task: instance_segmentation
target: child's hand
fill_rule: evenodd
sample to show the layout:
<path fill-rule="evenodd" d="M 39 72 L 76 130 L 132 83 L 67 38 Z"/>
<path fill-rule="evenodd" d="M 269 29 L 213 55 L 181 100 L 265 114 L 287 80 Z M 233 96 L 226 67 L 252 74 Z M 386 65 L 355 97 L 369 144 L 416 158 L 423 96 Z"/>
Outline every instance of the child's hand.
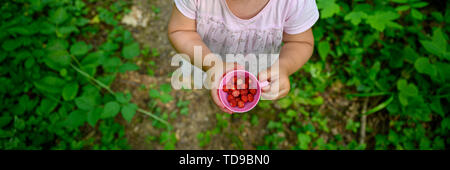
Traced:
<path fill-rule="evenodd" d="M 260 82 L 269 81 L 270 84 L 262 89 L 262 93 L 261 96 L 263 99 L 270 100 L 276 100 L 284 97 L 289 93 L 290 89 L 290 85 L 289 74 L 287 70 L 285 69 L 286 68 L 273 66 L 271 67 L 265 71 L 260 72 L 258 76 Z"/>
<path fill-rule="evenodd" d="M 223 74 L 219 77 L 222 77 L 227 73 L 234 70 L 239 70 L 244 69 L 244 67 L 236 63 L 224 63 L 223 70 L 218 70 L 222 68 L 215 68 L 215 70 L 208 70 L 207 75 L 208 73 L 208 78 L 216 76 L 214 75 L 216 74 Z M 218 86 L 211 86 L 211 96 L 216 105 L 224 112 L 232 114 L 233 112 L 225 107 L 221 102 L 218 95 L 218 89 L 219 89 L 218 85 L 221 84 L 218 82 L 222 79 L 215 80 L 217 79 L 212 80 L 217 82 L 211 84 L 214 84 Z"/>

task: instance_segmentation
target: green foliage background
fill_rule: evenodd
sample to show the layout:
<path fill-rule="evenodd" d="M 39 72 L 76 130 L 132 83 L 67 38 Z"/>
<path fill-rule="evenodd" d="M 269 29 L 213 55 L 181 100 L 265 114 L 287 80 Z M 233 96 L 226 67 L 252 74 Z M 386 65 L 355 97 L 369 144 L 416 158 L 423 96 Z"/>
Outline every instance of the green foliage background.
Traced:
<path fill-rule="evenodd" d="M 276 102 L 264 101 L 259 104 L 259 109 L 277 116 L 268 118 L 252 116 L 251 124 L 258 124 L 258 119 L 268 119 L 267 128 L 269 132 L 258 149 L 280 149 L 282 142 L 288 140 L 284 132 L 294 132 L 294 143 L 289 149 L 446 149 L 450 142 L 449 136 L 450 122 L 449 112 L 450 92 L 450 54 L 448 50 L 450 7 L 445 1 L 393 0 L 348 1 L 340 0 L 316 0 L 322 17 L 314 27 L 317 56 L 305 65 L 303 70 L 291 76 L 292 90 L 288 97 Z M 156 120 L 153 125 L 165 130 L 158 138 L 166 149 L 174 149 L 176 141 L 166 116 L 159 117 L 139 108 L 131 100 L 131 94 L 112 91 L 109 87 L 118 74 L 140 69 L 133 61 L 136 56 L 149 54 L 149 50 L 142 50 L 129 31 L 123 28 L 118 21 L 128 10 L 129 3 L 122 1 L 105 1 L 105 6 L 93 6 L 95 0 L 9 0 L 0 2 L 0 112 L 0 149 L 128 149 L 129 145 L 124 136 L 124 126 L 119 120 L 130 121 L 137 112 L 147 114 Z M 345 84 L 342 91 L 349 98 L 370 99 L 372 106 L 359 116 L 387 115 L 388 130 L 377 134 L 370 145 L 354 140 L 344 143 L 339 135 L 324 140 L 319 133 L 330 133 L 329 119 L 318 111 L 325 99 L 320 95 L 337 82 Z M 226 118 L 230 115 L 217 114 L 217 129 L 197 135 L 201 146 L 207 145 L 212 135 L 216 135 L 228 125 Z M 164 102 L 173 100 L 168 87 L 162 86 L 159 90 L 153 89 L 149 95 Z M 358 120 L 348 120 L 345 124 L 347 130 L 357 134 L 361 125 Z M 183 115 L 188 113 L 187 104 L 180 101 L 176 106 L 182 108 Z M 85 132 L 100 131 L 101 138 L 90 137 Z M 271 108 L 275 102 L 281 109 Z M 156 6 L 152 8 L 155 13 L 160 12 Z M 92 39 L 103 39 L 99 43 Z M 368 128 L 367 134 L 374 130 Z"/>

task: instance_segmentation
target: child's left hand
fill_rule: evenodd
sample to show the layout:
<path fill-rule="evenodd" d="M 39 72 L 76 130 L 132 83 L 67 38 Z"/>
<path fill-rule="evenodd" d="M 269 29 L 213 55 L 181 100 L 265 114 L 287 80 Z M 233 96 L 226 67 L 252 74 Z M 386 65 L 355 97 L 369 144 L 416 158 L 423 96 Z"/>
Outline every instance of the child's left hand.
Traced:
<path fill-rule="evenodd" d="M 271 67 L 265 71 L 260 72 L 258 76 L 260 82 L 269 81 L 270 85 L 263 88 L 262 87 L 262 92 L 261 96 L 263 99 L 270 100 L 276 100 L 284 97 L 289 93 L 290 89 L 290 85 L 289 74 L 287 70 L 277 66 L 273 66 Z"/>

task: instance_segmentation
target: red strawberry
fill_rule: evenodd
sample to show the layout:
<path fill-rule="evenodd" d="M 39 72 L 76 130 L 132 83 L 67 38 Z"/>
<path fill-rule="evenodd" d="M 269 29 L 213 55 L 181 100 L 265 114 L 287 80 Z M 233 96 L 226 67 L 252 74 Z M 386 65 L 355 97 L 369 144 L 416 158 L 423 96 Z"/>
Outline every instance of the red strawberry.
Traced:
<path fill-rule="evenodd" d="M 241 91 L 240 89 L 240 94 L 243 95 L 247 95 L 248 94 L 248 90 L 246 89 L 242 89 Z"/>
<path fill-rule="evenodd" d="M 228 103 L 230 103 L 231 107 L 236 107 L 237 103 L 236 100 L 232 100 Z"/>
<path fill-rule="evenodd" d="M 228 92 L 228 89 L 226 85 L 223 86 L 223 91 L 226 92 Z"/>
<path fill-rule="evenodd" d="M 248 96 L 247 95 L 243 95 L 242 94 L 241 99 L 243 102 L 247 102 L 248 100 Z"/>
<path fill-rule="evenodd" d="M 239 98 L 235 98 L 236 103 L 237 102 L 240 102 L 242 100 Z"/>
<path fill-rule="evenodd" d="M 237 103 L 239 108 L 243 108 L 245 105 L 246 104 L 242 101 L 240 101 Z"/>
<path fill-rule="evenodd" d="M 254 100 L 254 96 L 252 94 L 248 94 L 248 101 L 251 102 Z"/>
<path fill-rule="evenodd" d="M 240 94 L 239 90 L 234 90 L 232 93 L 232 94 L 234 97 L 238 97 Z"/>
<path fill-rule="evenodd" d="M 237 79 L 236 84 L 239 85 L 243 84 L 244 83 L 242 79 Z"/>
<path fill-rule="evenodd" d="M 249 92 L 254 95 L 257 93 L 256 89 L 250 89 Z"/>
<path fill-rule="evenodd" d="M 232 95 L 228 95 L 227 97 L 227 101 L 231 102 L 229 101 L 234 100 L 236 99 L 232 96 Z"/>

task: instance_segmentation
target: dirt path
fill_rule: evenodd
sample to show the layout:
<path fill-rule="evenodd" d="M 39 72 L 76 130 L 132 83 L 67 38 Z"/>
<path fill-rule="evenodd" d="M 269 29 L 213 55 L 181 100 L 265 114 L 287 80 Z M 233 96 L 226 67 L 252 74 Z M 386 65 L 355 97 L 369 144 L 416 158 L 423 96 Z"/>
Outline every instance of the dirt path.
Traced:
<path fill-rule="evenodd" d="M 138 59 L 137 63 L 142 69 L 138 72 L 130 72 L 126 74 L 120 75 L 114 84 L 114 89 L 122 91 L 128 91 L 132 93 L 133 97 L 133 102 L 137 103 L 140 107 L 148 109 L 147 103 L 150 99 L 148 93 L 150 84 L 156 87 L 165 83 L 170 83 L 170 78 L 168 75 L 177 68 L 170 66 L 170 61 L 175 52 L 170 43 L 167 37 L 167 25 L 172 9 L 172 1 L 164 0 L 134 0 L 133 3 L 142 11 L 144 16 L 146 15 L 151 16 L 147 27 L 126 27 L 132 32 L 134 37 L 144 46 L 158 49 L 160 56 L 153 58 L 144 58 Z M 178 115 L 175 119 L 169 121 L 173 127 L 177 140 L 176 149 L 201 149 L 198 144 L 197 134 L 213 128 L 215 125 L 215 114 L 221 112 L 214 105 L 210 99 L 208 90 L 201 90 L 177 91 L 173 90 L 171 93 L 175 100 L 167 104 L 160 103 L 158 107 L 162 108 L 163 112 L 170 113 L 176 109 L 176 102 L 180 100 L 186 101 L 190 101 L 189 108 L 189 114 L 185 116 Z M 135 119 L 131 123 L 126 126 L 126 134 L 129 142 L 133 149 L 162 149 L 161 144 L 157 141 L 148 140 L 153 136 L 159 136 L 161 130 L 157 129 L 152 126 L 152 119 L 148 116 L 141 114 L 137 114 Z M 156 66 L 152 68 L 155 73 L 153 77 L 147 74 L 147 70 L 150 66 L 148 64 L 150 60 L 154 61 Z M 156 7 L 160 8 L 160 13 L 156 14 L 152 11 L 152 5 Z M 222 146 L 218 146 L 213 149 L 224 149 Z M 146 86 L 146 89 L 139 89 L 142 85 Z"/>

